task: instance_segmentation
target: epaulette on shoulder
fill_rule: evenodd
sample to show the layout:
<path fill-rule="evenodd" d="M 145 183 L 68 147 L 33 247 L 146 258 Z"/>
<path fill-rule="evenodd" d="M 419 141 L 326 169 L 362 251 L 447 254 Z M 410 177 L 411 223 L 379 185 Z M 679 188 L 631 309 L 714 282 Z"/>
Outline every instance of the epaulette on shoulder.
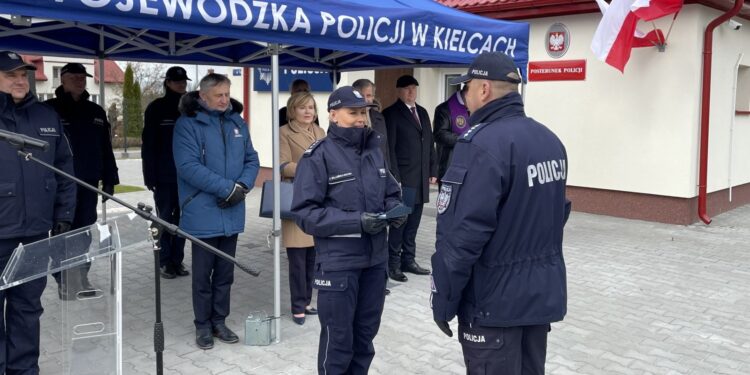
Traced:
<path fill-rule="evenodd" d="M 307 150 L 305 151 L 303 155 L 304 157 L 308 157 L 312 155 L 314 151 L 322 142 L 325 138 L 322 138 L 317 140 L 309 146 Z"/>
<path fill-rule="evenodd" d="M 468 130 L 461 136 L 458 141 L 461 142 L 471 142 L 473 137 L 482 129 L 487 125 L 490 123 L 480 123 L 473 126 Z"/>

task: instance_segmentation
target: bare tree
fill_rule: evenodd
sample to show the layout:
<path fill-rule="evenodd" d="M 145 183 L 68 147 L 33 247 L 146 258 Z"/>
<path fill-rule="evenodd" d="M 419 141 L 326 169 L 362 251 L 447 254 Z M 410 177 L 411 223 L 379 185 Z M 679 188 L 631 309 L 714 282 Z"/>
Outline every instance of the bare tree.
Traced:
<path fill-rule="evenodd" d="M 133 70 L 135 80 L 140 84 L 141 90 L 141 98 L 142 108 L 146 108 L 150 102 L 164 94 L 163 86 L 164 78 L 167 66 L 163 64 L 136 62 L 130 64 Z"/>

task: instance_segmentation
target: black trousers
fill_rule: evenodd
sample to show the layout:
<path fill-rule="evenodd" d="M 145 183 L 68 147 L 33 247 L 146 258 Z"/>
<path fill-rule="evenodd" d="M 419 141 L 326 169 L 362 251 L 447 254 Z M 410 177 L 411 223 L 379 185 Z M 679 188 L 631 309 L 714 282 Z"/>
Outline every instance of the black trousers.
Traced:
<path fill-rule="evenodd" d="M 218 324 L 224 324 L 226 318 L 230 312 L 230 295 L 234 272 L 234 264 L 206 250 L 197 244 L 193 244 L 192 249 L 192 298 L 195 318 L 194 322 L 197 329 L 210 329 Z M 226 237 L 217 237 L 201 239 L 206 243 L 231 256 L 236 255 L 237 235 Z"/>
<path fill-rule="evenodd" d="M 547 336 L 550 329 L 550 324 L 530 326 L 508 327 L 472 327 L 459 321 L 459 341 L 462 346 L 467 375 L 542 375 L 545 371 Z"/>
<path fill-rule="evenodd" d="M 370 365 L 375 354 L 373 340 L 379 329 L 385 298 L 385 289 L 387 278 L 386 265 L 382 263 L 371 268 L 352 270 L 323 272 L 318 270 L 315 275 L 315 286 L 318 290 L 318 307 L 321 330 L 318 357 L 318 374 L 367 374 Z"/>
<path fill-rule="evenodd" d="M 289 265 L 289 281 L 291 301 L 291 308 L 292 314 L 304 314 L 306 306 L 310 305 L 312 298 L 312 287 L 314 275 L 315 255 L 315 247 L 306 247 L 304 248 L 287 248 L 288 261 Z"/>
<path fill-rule="evenodd" d="M 40 298 L 46 286 L 47 278 L 43 277 L 13 287 L 0 292 L 0 299 L 3 315 L 0 319 L 0 374 L 14 375 L 26 374 L 33 375 L 39 374 L 38 360 L 40 352 L 40 318 L 44 310 L 42 306 Z M 47 234 L 36 236 L 0 240 L 0 269 L 4 269 L 7 264 L 14 249 L 19 243 L 28 244 L 46 238 Z"/>
<path fill-rule="evenodd" d="M 180 213 L 177 184 L 175 183 L 158 183 L 154 194 L 154 198 L 158 217 L 174 225 L 179 225 Z M 170 265 L 177 266 L 181 265 L 184 259 L 184 253 L 185 239 L 167 233 L 163 233 L 160 240 L 160 266 L 165 266 Z"/>
<path fill-rule="evenodd" d="M 412 211 L 404 225 L 399 228 L 389 228 L 388 238 L 389 258 L 389 269 L 395 269 L 415 261 L 416 241 L 416 236 L 421 220 L 423 209 L 423 204 L 415 204 Z"/>

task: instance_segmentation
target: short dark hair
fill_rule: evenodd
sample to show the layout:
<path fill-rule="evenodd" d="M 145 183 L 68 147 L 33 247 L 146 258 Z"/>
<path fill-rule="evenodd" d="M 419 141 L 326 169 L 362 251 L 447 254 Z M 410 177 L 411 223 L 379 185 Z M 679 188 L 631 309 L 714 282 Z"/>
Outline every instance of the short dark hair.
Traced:
<path fill-rule="evenodd" d="M 352 85 L 353 88 L 361 92 L 363 88 L 364 89 L 368 87 L 373 87 L 376 85 L 371 80 L 365 78 L 359 79 L 358 79 L 353 82 Z"/>

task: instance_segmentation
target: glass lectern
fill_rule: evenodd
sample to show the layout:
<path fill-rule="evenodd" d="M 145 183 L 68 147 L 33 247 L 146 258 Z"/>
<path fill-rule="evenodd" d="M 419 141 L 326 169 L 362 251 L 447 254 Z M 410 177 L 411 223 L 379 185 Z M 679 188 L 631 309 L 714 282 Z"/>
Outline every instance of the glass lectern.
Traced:
<path fill-rule="evenodd" d="M 13 253 L 5 269 L 0 276 L 0 291 L 25 282 L 57 273 L 68 294 L 61 296 L 62 345 L 63 351 L 61 374 L 90 375 L 118 375 L 122 373 L 121 367 L 122 339 L 121 314 L 122 308 L 120 251 L 146 244 L 149 237 L 149 223 L 135 214 L 113 217 L 102 223 L 98 223 L 33 243 L 18 246 Z M 81 283 L 81 268 L 88 268 L 88 278 L 97 289 L 87 290 Z"/>

